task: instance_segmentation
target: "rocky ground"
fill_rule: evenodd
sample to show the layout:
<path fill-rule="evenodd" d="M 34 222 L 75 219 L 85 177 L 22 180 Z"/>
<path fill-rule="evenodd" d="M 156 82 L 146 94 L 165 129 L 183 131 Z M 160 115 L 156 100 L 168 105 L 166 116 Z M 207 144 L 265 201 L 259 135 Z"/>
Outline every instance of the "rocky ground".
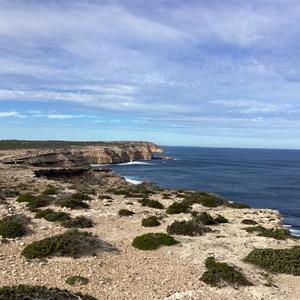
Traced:
<path fill-rule="evenodd" d="M 200 212 L 205 211 L 214 216 L 220 213 L 229 220 L 229 223 L 212 226 L 213 231 L 197 237 L 183 236 L 174 236 L 179 243 L 172 246 L 164 246 L 153 251 L 142 251 L 131 246 L 133 238 L 147 232 L 166 232 L 166 227 L 175 220 L 188 220 L 192 216 L 186 213 L 167 215 L 164 210 L 141 206 L 137 199 L 107 192 L 107 187 L 91 186 L 61 182 L 36 177 L 30 167 L 0 165 L 0 182 L 1 190 L 16 190 L 22 193 L 30 192 L 38 195 L 51 185 L 59 192 L 53 197 L 59 197 L 64 193 L 74 193 L 82 190 L 93 199 L 89 201 L 90 209 L 71 209 L 53 207 L 53 209 L 66 211 L 72 216 L 85 216 L 91 218 L 95 224 L 93 228 L 84 229 L 115 246 L 119 251 L 98 253 L 93 256 L 74 259 L 53 257 L 41 260 L 27 260 L 20 254 L 24 247 L 34 241 L 66 231 L 59 223 L 34 218 L 34 214 L 26 209 L 26 204 L 16 202 L 17 196 L 11 195 L 4 198 L 6 202 L 0 204 L 0 219 L 7 215 L 22 214 L 30 219 L 28 226 L 30 232 L 24 237 L 6 240 L 0 244 L 0 286 L 22 284 L 43 285 L 87 293 L 99 299 L 115 300 L 120 299 L 162 299 L 166 300 L 185 299 L 272 299 L 276 300 L 285 299 L 293 300 L 300 299 L 299 276 L 267 274 L 267 272 L 242 261 L 249 252 L 255 248 L 285 248 L 290 246 L 299 245 L 299 240 L 279 240 L 258 236 L 241 229 L 247 226 L 240 223 L 244 219 L 253 219 L 266 228 L 272 228 L 280 225 L 281 219 L 278 212 L 266 209 L 234 209 L 227 207 L 208 208 L 198 204 L 193 204 L 193 210 Z M 241 270 L 254 286 L 235 288 L 228 286 L 222 288 L 210 287 L 199 279 L 206 270 L 205 259 L 212 255 L 219 261 L 226 262 Z M 175 201 L 180 201 L 177 191 L 160 191 L 149 198 L 160 201 L 166 207 Z M 140 220 L 151 215 L 162 217 L 160 227 L 143 227 Z M 89 282 L 85 285 L 70 286 L 65 282 L 68 276 L 78 275 L 88 278 Z M 119 209 L 128 209 L 136 213 L 127 217 L 118 215 Z M 100 200 L 99 195 L 110 195 L 113 200 Z"/>

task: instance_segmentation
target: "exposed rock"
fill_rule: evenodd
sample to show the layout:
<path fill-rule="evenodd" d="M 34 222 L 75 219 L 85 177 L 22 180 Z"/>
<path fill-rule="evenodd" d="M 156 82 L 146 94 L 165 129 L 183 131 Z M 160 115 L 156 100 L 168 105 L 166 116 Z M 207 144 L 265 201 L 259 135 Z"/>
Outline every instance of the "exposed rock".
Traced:
<path fill-rule="evenodd" d="M 162 153 L 163 149 L 152 143 L 148 142 L 113 142 L 109 143 L 104 143 L 97 146 L 77 146 L 60 149 L 45 149 L 15 150 L 10 153 L 1 153 L 0 161 L 7 164 L 22 164 L 40 167 L 66 167 L 64 168 L 83 166 L 87 166 L 91 164 L 103 164 L 128 162 L 138 160 L 149 160 L 153 158 L 153 153 Z"/>
<path fill-rule="evenodd" d="M 34 172 L 37 177 L 45 177 L 48 179 L 57 180 L 65 182 L 69 182 L 73 184 L 85 184 L 103 186 L 116 186 L 123 185 L 127 184 L 127 183 L 124 177 L 115 174 L 111 169 L 105 168 L 89 169 L 91 168 L 70 168 L 66 169 L 66 168 L 57 169 L 51 168 L 53 169 L 45 169 L 35 170 Z"/>

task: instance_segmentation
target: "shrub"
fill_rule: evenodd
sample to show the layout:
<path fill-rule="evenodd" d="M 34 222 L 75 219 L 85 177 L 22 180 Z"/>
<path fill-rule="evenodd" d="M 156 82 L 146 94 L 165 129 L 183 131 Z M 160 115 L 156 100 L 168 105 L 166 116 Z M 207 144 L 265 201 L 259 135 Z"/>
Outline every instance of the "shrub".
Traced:
<path fill-rule="evenodd" d="M 206 212 L 201 212 L 203 213 L 199 213 L 193 214 L 193 216 L 194 220 L 203 224 L 204 225 L 217 225 L 218 223 L 217 221 L 213 219 L 213 218 L 210 214 Z"/>
<path fill-rule="evenodd" d="M 243 203 L 235 202 L 231 202 L 233 203 L 228 202 L 227 205 L 228 206 L 232 208 L 241 209 L 247 208 L 251 208 L 252 207 L 248 205 Z"/>
<path fill-rule="evenodd" d="M 159 222 L 157 217 L 155 216 L 151 216 L 147 218 L 144 218 L 142 221 L 142 226 L 147 227 L 155 227 L 160 225 L 161 223 Z"/>
<path fill-rule="evenodd" d="M 215 219 L 215 221 L 221 224 L 222 223 L 228 223 L 228 219 L 223 216 L 220 214 L 219 213 Z"/>
<path fill-rule="evenodd" d="M 85 285 L 87 284 L 89 280 L 87 278 L 80 276 L 71 276 L 66 279 L 66 284 L 71 285 L 79 284 L 80 285 Z"/>
<path fill-rule="evenodd" d="M 205 206 L 206 207 L 217 207 L 225 204 L 226 202 L 226 201 L 218 197 L 208 195 L 201 198 L 201 205 Z"/>
<path fill-rule="evenodd" d="M 90 228 L 94 225 L 92 220 L 87 218 L 83 216 L 78 216 L 74 218 L 76 219 L 70 219 L 63 222 L 62 225 L 63 226 L 67 228 Z"/>
<path fill-rule="evenodd" d="M 18 202 L 30 202 L 34 200 L 35 198 L 36 197 L 29 193 L 25 193 L 27 194 L 23 194 L 19 195 L 17 199 L 15 200 Z"/>
<path fill-rule="evenodd" d="M 134 214 L 135 214 L 135 213 L 129 210 L 125 209 L 120 209 L 118 213 L 120 216 L 130 216 Z"/>
<path fill-rule="evenodd" d="M 72 194 L 71 197 L 72 199 L 79 200 L 91 200 L 91 197 L 83 193 L 77 192 L 79 193 Z"/>
<path fill-rule="evenodd" d="M 98 199 L 99 198 L 101 200 L 107 200 L 105 199 L 109 200 L 113 200 L 113 198 L 111 196 L 107 195 L 99 195 Z"/>
<path fill-rule="evenodd" d="M 260 226 L 249 227 L 243 228 L 249 233 L 257 232 L 259 233 L 258 236 L 270 237 L 276 239 L 280 240 L 284 240 L 288 238 L 297 238 L 292 236 L 288 229 L 282 228 L 276 228 L 268 229 L 263 227 L 259 225 Z"/>
<path fill-rule="evenodd" d="M 257 222 L 251 219 L 244 219 L 243 221 L 242 219 L 242 224 L 250 225 L 254 225 L 259 224 Z"/>
<path fill-rule="evenodd" d="M 44 207 L 50 204 L 53 199 L 52 197 L 44 195 L 40 195 L 34 198 L 26 204 L 26 205 L 29 210 L 33 210 L 38 208 L 40 207 Z"/>
<path fill-rule="evenodd" d="M 144 198 L 138 201 L 138 202 L 142 204 L 142 206 L 147 206 L 153 208 L 162 209 L 164 208 L 163 204 L 156 200 L 151 200 L 148 198 Z"/>
<path fill-rule="evenodd" d="M 141 235 L 133 239 L 132 246 L 140 250 L 154 250 L 158 248 L 162 245 L 167 245 L 167 246 L 176 244 L 177 242 L 174 238 L 166 234 L 162 233 L 149 233 Z"/>
<path fill-rule="evenodd" d="M 85 300 L 98 300 L 91 296 L 85 294 L 70 292 L 66 290 L 61 290 L 57 288 L 48 288 L 44 286 L 17 285 L 13 286 L 8 286 L 0 287 L 0 299 L 6 300 L 27 299 L 49 299 L 72 300 L 80 299 Z"/>
<path fill-rule="evenodd" d="M 208 257 L 205 263 L 207 270 L 202 276 L 201 279 L 204 282 L 212 286 L 222 287 L 226 283 L 236 288 L 240 286 L 249 286 L 254 285 L 246 279 L 242 273 L 236 270 L 231 266 L 225 263 L 216 262 L 215 257 Z"/>
<path fill-rule="evenodd" d="M 191 208 L 189 204 L 182 202 L 175 202 L 169 206 L 166 211 L 167 214 L 174 214 L 185 213 L 189 212 Z"/>
<path fill-rule="evenodd" d="M 64 212 L 54 212 L 54 211 L 50 209 L 45 209 L 47 210 L 41 210 L 36 213 L 35 218 L 43 218 L 48 221 L 51 222 L 61 221 L 65 221 L 70 220 L 70 215 Z"/>
<path fill-rule="evenodd" d="M 89 205 L 81 200 L 79 199 L 75 199 L 71 197 L 64 199 L 60 201 L 60 206 L 62 207 L 66 207 L 72 209 L 89 208 Z"/>
<path fill-rule="evenodd" d="M 206 232 L 210 231 L 210 229 L 205 227 L 200 223 L 199 223 L 194 220 L 189 220 L 191 221 L 175 221 L 167 227 L 167 232 L 170 234 L 182 235 L 193 236 L 199 236 Z"/>
<path fill-rule="evenodd" d="M 186 195 L 184 200 L 183 201 L 189 205 L 198 204 L 200 204 L 207 207 L 216 207 L 222 205 L 223 205 L 227 202 L 226 201 L 219 197 L 207 194 L 208 193 L 203 193 L 199 192 L 201 193 L 196 193 L 188 194 Z"/>
<path fill-rule="evenodd" d="M 42 192 L 42 195 L 55 195 L 56 194 L 56 190 L 53 188 L 48 188 Z"/>
<path fill-rule="evenodd" d="M 4 218 L 0 220 L 0 234 L 2 237 L 3 238 L 13 238 L 20 237 L 24 235 L 25 235 L 25 230 L 24 226 L 21 221 L 21 218 L 18 216 L 7 216 L 9 217 L 4 217 Z"/>
<path fill-rule="evenodd" d="M 295 276 L 300 276 L 300 246 L 296 246 L 286 249 L 273 249 L 269 248 L 265 249 L 255 249 L 250 252 L 245 259 L 245 262 L 250 263 L 272 272 L 276 273 L 280 273 L 291 274 Z"/>
<path fill-rule="evenodd" d="M 46 238 L 39 241 L 35 241 L 28 245 L 24 248 L 21 254 L 27 259 L 40 258 L 51 256 L 79 257 L 86 254 L 93 254 L 96 249 L 101 248 L 107 251 L 117 250 L 113 246 L 103 241 L 98 240 L 98 239 L 87 232 L 81 232 L 76 229 L 71 229 L 62 234 Z"/>

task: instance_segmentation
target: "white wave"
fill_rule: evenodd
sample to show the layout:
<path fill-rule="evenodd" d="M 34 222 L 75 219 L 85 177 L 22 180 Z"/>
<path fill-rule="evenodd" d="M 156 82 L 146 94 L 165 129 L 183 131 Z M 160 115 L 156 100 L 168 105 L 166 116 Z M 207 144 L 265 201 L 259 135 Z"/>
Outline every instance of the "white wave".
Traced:
<path fill-rule="evenodd" d="M 296 236 L 300 237 L 300 230 L 294 229 L 289 229 L 290 233 L 294 236 Z"/>
<path fill-rule="evenodd" d="M 135 161 L 131 162 L 120 163 L 117 165 L 154 165 L 151 163 L 140 161 Z"/>
<path fill-rule="evenodd" d="M 90 164 L 91 167 L 104 167 L 109 166 L 112 164 Z"/>
<path fill-rule="evenodd" d="M 125 177 L 125 179 L 126 181 L 131 183 L 134 184 L 139 184 L 143 182 L 144 181 L 137 180 L 130 177 Z"/>

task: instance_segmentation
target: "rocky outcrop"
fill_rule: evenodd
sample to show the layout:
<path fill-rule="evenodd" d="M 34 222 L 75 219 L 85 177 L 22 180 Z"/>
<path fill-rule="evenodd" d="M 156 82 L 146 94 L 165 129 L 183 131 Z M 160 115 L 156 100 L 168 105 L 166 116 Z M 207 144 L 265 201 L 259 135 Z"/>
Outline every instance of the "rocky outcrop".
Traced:
<path fill-rule="evenodd" d="M 82 166 L 87 166 L 91 164 L 106 164 L 128 162 L 138 160 L 149 160 L 153 158 L 153 153 L 162 153 L 163 149 L 152 143 L 148 142 L 114 142 L 96 146 L 82 146 L 84 147 L 77 146 L 64 149 L 38 149 L 24 150 L 18 153 L 2 158 L 1 162 L 8 164 L 22 164 L 40 167 L 61 167 L 66 168 Z"/>
<path fill-rule="evenodd" d="M 114 173 L 112 169 L 106 168 L 97 168 L 93 169 L 87 168 L 52 168 L 50 169 L 43 169 L 35 170 L 34 173 L 36 177 L 40 177 L 45 178 L 52 180 L 56 180 L 77 185 L 87 185 L 108 186 L 112 187 L 116 186 L 125 185 L 127 184 L 125 178 Z"/>

